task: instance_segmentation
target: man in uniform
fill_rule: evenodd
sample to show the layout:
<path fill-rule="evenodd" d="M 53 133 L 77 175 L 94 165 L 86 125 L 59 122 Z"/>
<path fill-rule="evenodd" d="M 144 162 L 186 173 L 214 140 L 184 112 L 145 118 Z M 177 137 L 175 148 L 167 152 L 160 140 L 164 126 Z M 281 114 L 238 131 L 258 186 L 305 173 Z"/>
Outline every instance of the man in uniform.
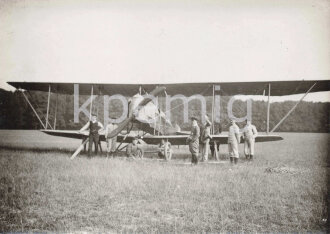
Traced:
<path fill-rule="evenodd" d="M 206 121 L 206 122 L 201 134 L 201 138 L 202 152 L 202 161 L 208 161 L 208 156 L 209 144 L 211 137 L 210 131 L 211 123 L 207 118 Z"/>
<path fill-rule="evenodd" d="M 95 155 L 97 155 L 98 150 L 99 138 L 100 130 L 101 132 L 104 128 L 102 124 L 98 120 L 97 122 L 97 117 L 96 115 L 92 115 L 92 120 L 90 121 L 78 131 L 81 132 L 88 129 L 90 130 L 89 137 L 89 141 L 88 156 L 91 157 L 91 155 L 93 143 L 94 141 L 95 151 Z"/>
<path fill-rule="evenodd" d="M 246 159 L 251 160 L 253 160 L 254 151 L 254 147 L 255 139 L 258 134 L 257 130 L 255 126 L 251 124 L 251 121 L 247 120 L 246 123 L 246 125 L 243 130 L 244 146 L 244 153 L 246 157 Z"/>
<path fill-rule="evenodd" d="M 126 151 L 126 153 L 127 157 L 131 157 L 134 158 L 138 157 L 143 158 L 144 154 L 143 148 L 138 144 L 138 139 L 136 136 L 132 141 L 132 143 L 128 144 Z"/>
<path fill-rule="evenodd" d="M 239 127 L 236 125 L 235 120 L 231 119 L 230 121 L 231 125 L 229 128 L 228 135 L 228 148 L 230 160 L 231 163 L 233 163 L 237 164 L 239 156 L 238 149 L 238 145 L 240 142 L 240 140 Z"/>
<path fill-rule="evenodd" d="M 110 156 L 113 156 L 113 154 L 116 150 L 116 148 L 117 136 L 110 138 L 109 136 L 112 131 L 117 128 L 117 125 L 112 123 L 110 123 L 106 126 L 105 131 L 105 136 L 107 144 L 107 158 L 110 154 Z"/>
<path fill-rule="evenodd" d="M 200 129 L 197 122 L 197 118 L 193 117 L 191 119 L 192 123 L 191 132 L 190 136 L 187 138 L 187 142 L 189 145 L 189 149 L 192 155 L 192 164 L 198 164 L 199 143 Z"/>

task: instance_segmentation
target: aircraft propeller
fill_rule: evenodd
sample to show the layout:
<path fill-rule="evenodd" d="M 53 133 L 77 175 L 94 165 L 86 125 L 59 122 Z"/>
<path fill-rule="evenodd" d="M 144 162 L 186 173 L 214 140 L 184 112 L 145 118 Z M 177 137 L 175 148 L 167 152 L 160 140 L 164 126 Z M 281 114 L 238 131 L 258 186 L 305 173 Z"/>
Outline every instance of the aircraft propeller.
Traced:
<path fill-rule="evenodd" d="M 119 124 L 118 127 L 111 132 L 110 131 L 109 137 L 111 138 L 116 136 L 132 121 L 133 121 L 137 114 L 140 109 L 146 105 L 151 101 L 152 101 L 152 97 L 157 97 L 161 92 L 165 91 L 166 88 L 164 87 L 158 87 L 152 91 L 149 95 L 142 100 L 136 108 L 129 113 L 129 117 Z"/>

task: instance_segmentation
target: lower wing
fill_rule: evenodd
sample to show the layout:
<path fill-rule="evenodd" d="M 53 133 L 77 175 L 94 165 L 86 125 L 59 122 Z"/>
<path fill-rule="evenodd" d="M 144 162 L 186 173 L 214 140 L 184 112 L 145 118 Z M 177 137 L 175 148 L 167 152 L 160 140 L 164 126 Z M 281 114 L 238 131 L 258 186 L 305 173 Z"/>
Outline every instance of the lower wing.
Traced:
<path fill-rule="evenodd" d="M 148 144 L 152 144 L 156 145 L 159 144 L 162 139 L 167 140 L 173 145 L 186 145 L 186 139 L 190 136 L 185 134 L 183 135 L 159 135 L 161 136 L 147 135 L 141 137 L 144 142 Z M 40 130 L 49 135 L 63 137 L 78 139 L 83 139 L 89 136 L 88 131 L 81 133 L 75 130 Z M 255 142 L 263 142 L 276 141 L 283 140 L 283 138 L 277 135 L 259 135 L 255 138 Z M 228 138 L 226 135 L 211 135 L 212 137 L 211 142 L 215 141 L 221 144 L 227 144 Z M 117 142 L 131 143 L 134 137 L 129 135 L 117 135 Z M 105 141 L 105 137 L 104 133 L 100 133 L 100 141 Z"/>
<path fill-rule="evenodd" d="M 172 145 L 186 145 L 186 141 L 189 136 L 190 135 L 167 135 L 159 136 L 147 135 L 142 138 L 145 143 L 150 144 L 159 144 L 162 139 L 169 141 Z M 277 135 L 259 135 L 255 138 L 255 142 L 266 142 L 283 140 L 283 138 Z M 212 137 L 211 142 L 217 141 L 215 142 L 222 144 L 227 144 L 229 138 L 225 135 L 211 135 Z M 243 141 L 244 140 L 240 141 L 243 142 Z"/>

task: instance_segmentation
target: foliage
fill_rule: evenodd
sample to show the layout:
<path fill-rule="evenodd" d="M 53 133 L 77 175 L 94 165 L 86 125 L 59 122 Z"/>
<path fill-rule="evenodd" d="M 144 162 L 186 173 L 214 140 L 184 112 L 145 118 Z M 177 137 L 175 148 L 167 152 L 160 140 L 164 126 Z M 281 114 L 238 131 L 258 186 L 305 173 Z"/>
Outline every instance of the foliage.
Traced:
<path fill-rule="evenodd" d="M 329 132 L 329 117 L 330 103 L 323 103 L 301 102 L 294 112 L 289 116 L 277 130 L 285 132 Z M 0 90 L 0 129 L 41 129 L 41 125 L 19 91 L 11 92 Z M 50 98 L 49 118 L 49 122 L 53 127 L 55 120 L 56 98 L 57 100 L 56 129 L 79 129 L 89 118 L 82 113 L 79 116 L 79 123 L 74 123 L 74 99 L 72 95 L 60 95 L 52 94 Z M 253 101 L 252 108 L 252 120 L 259 131 L 266 131 L 267 102 L 263 101 Z M 290 109 L 294 106 L 295 102 L 289 101 L 277 103 L 271 103 L 270 108 L 270 130 L 274 127 Z M 46 115 L 48 94 L 44 92 L 32 92 L 26 93 L 39 114 L 41 115 L 44 124 Z M 171 104 L 171 117 L 172 123 L 177 123 L 184 130 L 189 130 L 189 123 L 184 123 L 183 116 L 183 106 L 181 100 L 174 100 Z M 228 128 L 228 123 L 227 104 L 230 97 L 225 96 L 221 97 L 220 108 L 220 115 L 222 128 L 225 132 Z M 123 107 L 120 101 L 114 100 L 109 103 L 109 116 L 118 118 L 122 113 Z M 246 102 L 240 100 L 236 100 L 233 105 L 233 114 L 237 117 L 241 117 L 246 115 Z M 104 101 L 102 97 L 97 97 L 94 102 L 92 112 L 97 114 L 103 123 L 103 107 Z M 188 108 L 189 116 L 194 115 L 201 116 L 201 103 L 195 99 L 189 102 Z M 211 113 L 212 106 L 211 97 L 206 97 L 206 107 L 207 113 Z M 80 96 L 79 101 L 79 107 L 90 97 L 87 96 Z M 165 98 L 159 99 L 161 109 L 165 110 Z M 243 127 L 243 123 L 241 123 L 239 127 Z"/>

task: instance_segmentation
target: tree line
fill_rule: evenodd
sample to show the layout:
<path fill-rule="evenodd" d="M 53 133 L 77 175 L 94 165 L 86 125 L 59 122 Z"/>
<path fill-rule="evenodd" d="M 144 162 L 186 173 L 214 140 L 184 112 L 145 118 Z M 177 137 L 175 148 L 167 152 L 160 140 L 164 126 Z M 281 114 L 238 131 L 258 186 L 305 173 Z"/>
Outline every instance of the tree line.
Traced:
<path fill-rule="evenodd" d="M 39 129 L 43 128 L 24 98 L 20 90 L 13 92 L 0 89 L 0 129 Z M 283 123 L 276 131 L 289 132 L 329 132 L 330 128 L 329 121 L 329 117 L 330 103 L 323 103 L 301 102 L 296 109 Z M 53 128 L 55 124 L 57 129 L 79 129 L 89 118 L 82 113 L 79 116 L 79 123 L 74 123 L 74 100 L 73 95 L 52 94 L 50 100 L 49 123 Z M 259 131 L 266 131 L 267 102 L 263 101 L 252 101 L 252 121 Z M 296 103 L 292 101 L 271 103 L 270 108 L 270 130 L 274 127 Z M 48 93 L 35 91 L 33 92 L 25 92 L 45 125 L 46 119 L 46 111 L 47 107 Z M 178 124 L 184 131 L 189 129 L 189 123 L 184 123 L 183 116 L 182 100 L 174 100 L 171 104 L 171 122 Z M 231 97 L 221 97 L 220 106 L 220 118 L 223 131 L 228 130 L 229 120 L 227 110 L 227 103 Z M 120 117 L 123 107 L 120 101 L 112 100 L 109 105 L 109 112 L 112 118 Z M 241 117 L 246 115 L 246 102 L 240 100 L 236 100 L 233 105 L 233 114 L 237 117 Z M 100 121 L 103 122 L 103 97 L 97 97 L 94 102 L 92 112 L 98 115 Z M 193 100 L 189 102 L 188 108 L 189 116 L 193 115 L 201 117 L 201 103 L 197 100 Z M 211 113 L 212 106 L 211 97 L 206 97 L 206 107 L 207 113 Z M 165 99 L 160 97 L 159 101 L 160 106 L 164 111 L 165 103 Z M 88 96 L 81 96 L 78 103 L 81 105 L 87 100 Z M 55 117 L 55 109 L 57 109 L 56 120 Z M 239 123 L 240 127 L 243 127 L 243 123 Z"/>

